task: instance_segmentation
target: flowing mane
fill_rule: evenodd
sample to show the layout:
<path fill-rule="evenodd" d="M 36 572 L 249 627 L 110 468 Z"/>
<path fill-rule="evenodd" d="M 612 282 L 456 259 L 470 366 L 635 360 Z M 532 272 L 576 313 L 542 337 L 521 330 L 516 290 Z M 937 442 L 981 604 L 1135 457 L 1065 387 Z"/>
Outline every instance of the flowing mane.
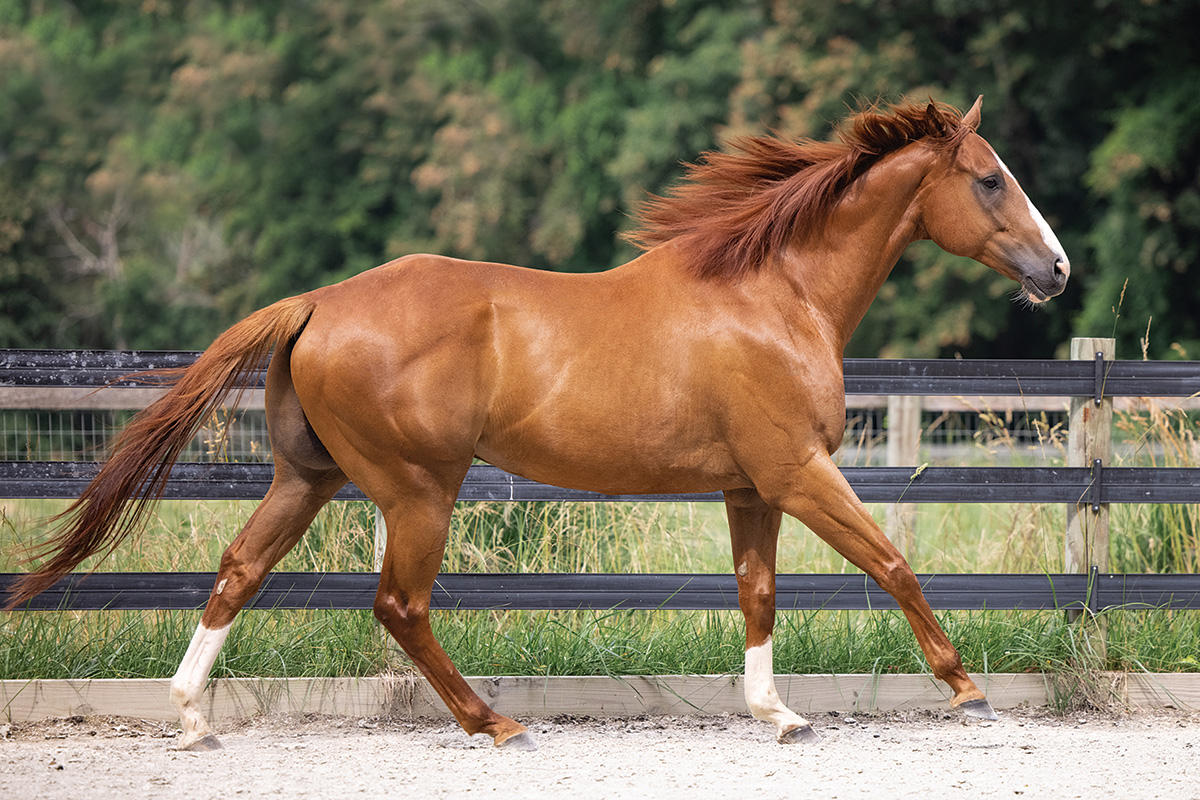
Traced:
<path fill-rule="evenodd" d="M 643 250 L 676 239 L 686 239 L 694 272 L 703 277 L 740 277 L 757 269 L 770 255 L 782 249 L 795 234 L 816 231 L 851 183 L 885 155 L 917 140 L 928 139 L 940 147 L 955 148 L 972 129 L 961 124 L 963 113 L 950 105 L 932 102 L 893 105 L 886 112 L 871 106 L 848 118 L 838 127 L 836 141 L 786 140 L 775 137 L 743 137 L 730 142 L 734 152 L 705 151 L 698 162 L 688 165 L 684 181 L 661 196 L 651 196 L 634 212 L 638 226 L 625 237 Z"/>

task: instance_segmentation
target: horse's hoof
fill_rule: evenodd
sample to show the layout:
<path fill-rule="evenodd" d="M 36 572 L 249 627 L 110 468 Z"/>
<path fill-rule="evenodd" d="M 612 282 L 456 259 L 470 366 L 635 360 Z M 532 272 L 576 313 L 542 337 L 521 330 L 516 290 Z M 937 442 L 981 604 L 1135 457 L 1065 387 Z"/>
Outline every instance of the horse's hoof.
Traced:
<path fill-rule="evenodd" d="M 496 747 L 514 751 L 536 751 L 538 747 L 537 743 L 530 733 L 526 730 L 516 734 L 496 743 Z"/>
<path fill-rule="evenodd" d="M 810 723 L 786 731 L 779 735 L 778 740 L 779 744 L 812 744 L 820 741 L 820 737 Z"/>
<path fill-rule="evenodd" d="M 214 734 L 208 734 L 186 746 L 177 749 L 190 752 L 205 752 L 225 749 L 219 740 Z"/>
<path fill-rule="evenodd" d="M 998 720 L 998 717 L 988 700 L 982 698 L 965 701 L 958 706 L 958 709 L 964 713 L 967 717 L 984 720 L 994 721 Z"/>

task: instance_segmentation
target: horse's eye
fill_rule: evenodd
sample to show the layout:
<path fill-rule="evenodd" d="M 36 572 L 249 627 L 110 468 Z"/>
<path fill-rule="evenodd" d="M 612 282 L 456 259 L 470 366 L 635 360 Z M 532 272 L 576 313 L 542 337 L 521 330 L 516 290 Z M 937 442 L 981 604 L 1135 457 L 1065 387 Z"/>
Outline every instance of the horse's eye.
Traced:
<path fill-rule="evenodd" d="M 981 179 L 981 183 L 984 187 L 986 189 L 990 191 L 995 191 L 1001 188 L 1002 184 L 1001 180 L 996 176 L 992 175 Z"/>

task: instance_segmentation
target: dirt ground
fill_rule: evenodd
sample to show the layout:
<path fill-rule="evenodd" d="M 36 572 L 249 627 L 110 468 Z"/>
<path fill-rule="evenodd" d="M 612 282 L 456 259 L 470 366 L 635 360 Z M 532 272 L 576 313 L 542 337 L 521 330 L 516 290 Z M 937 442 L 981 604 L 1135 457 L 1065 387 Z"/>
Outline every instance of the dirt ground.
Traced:
<path fill-rule="evenodd" d="M 271 797 L 332 799 L 386 797 L 435 798 L 479 797 L 664 798 L 674 797 L 941 798 L 1162 798 L 1200 800 L 1200 716 L 1163 712 L 1128 715 L 1076 714 L 1056 717 L 1034 710 L 1001 712 L 1000 722 L 968 722 L 950 713 L 909 712 L 874 715 L 822 715 L 811 719 L 822 735 L 820 744 L 777 746 L 767 725 L 742 716 L 612 719 L 556 718 L 531 721 L 541 749 L 534 753 L 498 751 L 481 737 L 470 738 L 445 721 L 407 722 L 376 718 L 263 718 L 218 729 L 226 750 L 197 754 L 174 751 L 175 726 L 129 718 L 95 717 L 0 725 L 0 795 L 27 800 L 46 798 L 204 798 Z"/>

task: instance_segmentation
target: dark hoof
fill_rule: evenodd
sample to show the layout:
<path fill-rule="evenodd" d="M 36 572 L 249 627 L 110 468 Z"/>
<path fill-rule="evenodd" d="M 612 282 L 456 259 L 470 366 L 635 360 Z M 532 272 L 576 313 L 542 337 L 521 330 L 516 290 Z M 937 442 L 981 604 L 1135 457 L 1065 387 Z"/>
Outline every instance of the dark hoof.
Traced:
<path fill-rule="evenodd" d="M 778 737 L 778 742 L 782 744 L 812 744 L 820 741 L 820 737 L 813 728 L 811 724 L 807 724 L 786 731 Z"/>
<path fill-rule="evenodd" d="M 189 745 L 179 749 L 191 752 L 203 752 L 221 750 L 225 748 L 214 734 L 208 734 Z"/>
<path fill-rule="evenodd" d="M 963 702 L 957 708 L 968 717 L 983 720 L 997 721 L 998 717 L 987 699 L 975 699 Z"/>
<path fill-rule="evenodd" d="M 532 736 L 528 731 L 523 731 L 500 742 L 496 743 L 496 747 L 514 751 L 536 751 L 538 747 L 536 742 Z"/>

